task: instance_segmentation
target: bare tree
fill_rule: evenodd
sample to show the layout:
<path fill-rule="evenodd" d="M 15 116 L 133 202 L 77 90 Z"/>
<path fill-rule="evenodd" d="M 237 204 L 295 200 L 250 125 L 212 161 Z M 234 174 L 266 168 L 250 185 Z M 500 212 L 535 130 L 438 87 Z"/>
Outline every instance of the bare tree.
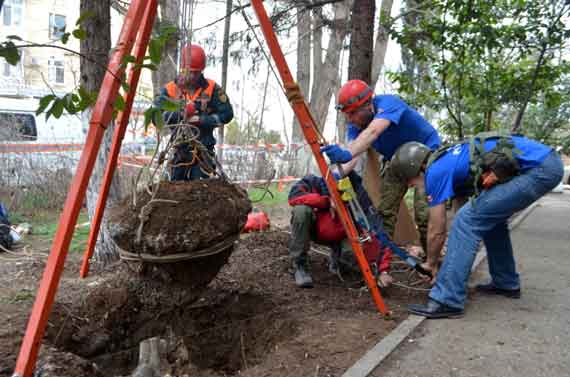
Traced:
<path fill-rule="evenodd" d="M 374 88 L 378 80 L 383 67 L 387 50 L 388 40 L 389 40 L 388 29 L 386 23 L 389 19 L 393 4 L 393 0 L 382 0 L 380 8 L 380 13 L 378 30 L 375 41 L 371 72 L 371 87 Z"/>
<path fill-rule="evenodd" d="M 84 22 L 84 27 L 87 33 L 87 37 L 81 41 L 80 46 L 81 59 L 80 66 L 81 85 L 90 92 L 98 91 L 105 75 L 108 62 L 108 55 L 111 48 L 110 15 L 110 0 L 93 1 L 89 0 L 80 0 L 80 14 L 91 13 L 92 17 L 87 18 Z M 86 194 L 88 213 L 90 218 L 93 217 L 100 187 L 106 166 L 114 130 L 114 124 L 112 121 L 108 126 L 103 139 Z M 105 221 L 103 221 L 95 251 L 96 257 L 104 261 L 117 255 L 115 244 L 110 238 Z M 113 179 L 106 204 L 112 204 L 117 202 L 121 196 L 119 180 L 117 174 Z M 89 109 L 81 115 L 85 127 L 89 127 L 89 123 L 93 109 Z"/>
<path fill-rule="evenodd" d="M 331 33 L 327 47 L 324 61 L 313 61 L 314 77 L 310 105 L 317 123 L 322 126 L 326 121 L 330 103 L 334 93 L 339 86 L 340 78 L 338 67 L 340 62 L 340 57 L 344 41 L 348 33 L 348 21 L 350 13 L 350 6 L 352 1 L 344 1 L 334 3 L 334 17 L 331 23 Z M 320 48 L 320 42 L 315 42 L 313 48 Z M 318 54 L 314 52 L 314 56 L 321 56 L 322 60 L 322 53 Z"/>
<path fill-rule="evenodd" d="M 177 73 L 177 56 L 178 48 L 176 38 L 171 38 L 166 44 L 163 50 L 163 55 L 157 70 L 152 72 L 152 82 L 155 93 L 167 83 L 175 78 Z M 159 11 L 158 16 L 155 22 L 154 31 L 157 32 L 163 26 L 178 26 L 178 19 L 180 11 L 180 0 L 159 0 Z"/>
<path fill-rule="evenodd" d="M 303 2 L 299 2 L 297 9 L 297 31 L 298 35 L 297 40 L 297 81 L 302 93 L 306 96 L 306 100 L 309 100 L 311 75 L 311 17 L 310 13 L 306 8 L 306 4 Z M 296 117 L 293 117 L 292 142 L 297 143 L 303 140 L 301 129 L 298 121 Z"/>
<path fill-rule="evenodd" d="M 224 29 L 222 61 L 221 87 L 225 93 L 227 89 L 227 79 L 228 73 L 229 55 L 230 37 L 231 17 L 233 4 L 233 0 L 226 0 L 226 17 L 224 23 Z M 224 143 L 224 137 L 225 127 L 218 127 L 218 142 L 222 144 Z M 218 155 L 221 161 L 223 158 L 223 148 L 219 148 Z"/>
<path fill-rule="evenodd" d="M 373 32 L 374 28 L 375 0 L 355 0 L 352 9 L 352 24 L 348 74 L 349 79 L 359 79 L 371 84 L 371 75 L 374 37 Z"/>

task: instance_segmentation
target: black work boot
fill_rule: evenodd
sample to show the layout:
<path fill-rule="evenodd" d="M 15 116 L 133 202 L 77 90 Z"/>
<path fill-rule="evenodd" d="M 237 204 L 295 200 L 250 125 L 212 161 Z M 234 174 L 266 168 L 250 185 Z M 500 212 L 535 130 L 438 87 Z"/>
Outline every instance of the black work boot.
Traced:
<path fill-rule="evenodd" d="M 464 316 L 464 309 L 454 308 L 439 302 L 428 297 L 428 301 L 426 305 L 416 304 L 410 304 L 408 307 L 408 312 L 416 315 L 423 316 L 430 319 L 451 318 L 456 318 Z"/>
<path fill-rule="evenodd" d="M 505 289 L 496 287 L 493 282 L 485 284 L 479 284 L 474 288 L 479 292 L 486 294 L 496 295 L 500 295 L 506 297 L 515 299 L 519 299 L 521 296 L 521 292 L 520 288 L 518 289 Z"/>
<path fill-rule="evenodd" d="M 313 288 L 313 281 L 305 265 L 298 263 L 294 263 L 293 267 L 294 269 L 294 276 L 296 285 L 301 288 Z"/>

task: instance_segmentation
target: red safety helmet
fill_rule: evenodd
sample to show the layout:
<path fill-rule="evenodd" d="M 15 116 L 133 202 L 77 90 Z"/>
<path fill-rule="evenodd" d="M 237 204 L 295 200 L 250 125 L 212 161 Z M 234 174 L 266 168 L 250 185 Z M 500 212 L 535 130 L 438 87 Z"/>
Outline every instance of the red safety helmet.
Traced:
<path fill-rule="evenodd" d="M 341 87 L 337 95 L 337 102 L 336 109 L 345 113 L 354 111 L 367 101 L 373 96 L 373 91 L 363 80 L 350 80 Z"/>
<path fill-rule="evenodd" d="M 181 61 L 181 68 L 186 69 L 190 71 L 202 71 L 205 69 L 206 61 L 206 56 L 204 51 L 199 45 L 193 44 L 191 45 L 187 45 L 182 48 Z"/>

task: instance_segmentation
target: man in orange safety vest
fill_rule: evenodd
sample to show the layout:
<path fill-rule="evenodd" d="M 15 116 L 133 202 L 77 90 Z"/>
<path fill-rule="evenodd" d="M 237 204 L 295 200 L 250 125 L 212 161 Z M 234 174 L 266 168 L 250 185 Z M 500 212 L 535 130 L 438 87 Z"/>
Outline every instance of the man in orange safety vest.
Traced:
<path fill-rule="evenodd" d="M 178 143 L 174 148 L 175 152 L 170 162 L 172 167 L 169 178 L 173 181 L 210 178 L 215 169 L 215 154 L 214 147 L 216 143 L 214 131 L 217 127 L 221 127 L 233 120 L 233 111 L 232 106 L 224 90 L 213 80 L 205 78 L 203 74 L 206 63 L 206 56 L 204 50 L 196 44 L 183 46 L 181 57 L 180 74 L 175 80 L 168 83 L 162 88 L 155 104 L 160 107 L 167 101 L 179 104 L 179 111 L 163 111 L 163 117 L 166 125 L 178 125 L 184 123 L 194 125 L 197 132 L 195 136 L 197 143 L 191 142 Z M 181 126 L 174 126 L 171 130 L 171 140 L 175 141 Z"/>

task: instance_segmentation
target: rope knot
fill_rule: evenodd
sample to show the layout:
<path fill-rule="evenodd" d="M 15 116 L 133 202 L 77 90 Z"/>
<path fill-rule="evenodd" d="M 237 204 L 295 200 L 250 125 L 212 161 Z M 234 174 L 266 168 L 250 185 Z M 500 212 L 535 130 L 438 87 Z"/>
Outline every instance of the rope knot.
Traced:
<path fill-rule="evenodd" d="M 287 98 L 289 102 L 293 104 L 300 103 L 304 103 L 304 97 L 297 83 L 293 82 L 294 83 L 286 83 L 284 84 L 285 92 Z"/>

